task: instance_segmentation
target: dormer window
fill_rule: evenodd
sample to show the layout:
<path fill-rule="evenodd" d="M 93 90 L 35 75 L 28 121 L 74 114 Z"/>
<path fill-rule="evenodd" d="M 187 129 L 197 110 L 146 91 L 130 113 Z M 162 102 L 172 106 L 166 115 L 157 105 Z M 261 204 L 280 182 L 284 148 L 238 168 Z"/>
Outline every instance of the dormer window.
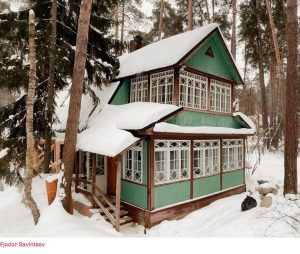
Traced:
<path fill-rule="evenodd" d="M 173 100 L 174 74 L 174 70 L 170 70 L 166 71 L 153 74 L 150 75 L 150 79 L 151 95 L 150 93 L 151 102 L 153 102 L 165 104 L 173 104 Z"/>
<path fill-rule="evenodd" d="M 144 102 L 148 101 L 148 75 L 144 76 L 133 78 L 131 80 L 130 99 L 130 102 Z"/>

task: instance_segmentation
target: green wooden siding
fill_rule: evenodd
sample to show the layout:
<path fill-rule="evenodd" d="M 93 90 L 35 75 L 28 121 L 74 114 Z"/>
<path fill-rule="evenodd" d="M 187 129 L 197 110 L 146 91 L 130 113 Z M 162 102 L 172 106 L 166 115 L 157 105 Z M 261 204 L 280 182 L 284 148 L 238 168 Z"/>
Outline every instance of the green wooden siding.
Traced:
<path fill-rule="evenodd" d="M 226 189 L 241 185 L 243 184 L 244 178 L 244 171 L 243 169 L 235 171 L 224 173 L 223 176 L 222 181 L 223 179 L 222 185 L 223 183 L 223 189 Z"/>
<path fill-rule="evenodd" d="M 216 31 L 205 41 L 197 52 L 189 58 L 185 64 L 189 67 L 217 76 L 225 78 L 236 81 L 240 85 L 241 81 L 238 74 L 224 46 L 221 38 L 218 32 Z M 213 52 L 214 57 L 207 56 L 205 53 L 210 46 Z"/>
<path fill-rule="evenodd" d="M 181 126 L 210 126 L 217 127 L 240 128 L 244 128 L 243 123 L 238 119 L 231 116 L 221 115 L 210 114 L 206 113 L 194 112 L 184 111 L 174 118 L 167 122 L 169 122 L 169 123 Z"/>
<path fill-rule="evenodd" d="M 201 197 L 202 196 L 212 194 L 215 192 L 221 191 L 220 190 L 220 175 L 216 175 L 214 176 L 213 176 L 197 179 L 194 180 L 193 191 L 193 198 Z"/>
<path fill-rule="evenodd" d="M 155 209 L 166 206 L 172 204 L 191 199 L 190 198 L 190 184 L 191 183 L 188 181 L 176 183 L 160 186 L 156 186 L 154 192 L 155 205 Z"/>
<path fill-rule="evenodd" d="M 130 81 L 129 79 L 125 79 L 120 85 L 120 86 L 117 91 L 112 100 L 111 104 L 115 105 L 119 105 L 126 104 L 130 101 L 128 101 L 130 89 Z"/>
<path fill-rule="evenodd" d="M 147 186 L 143 186 L 135 183 L 122 180 L 121 183 L 121 200 L 125 201 L 129 203 L 142 208 L 147 209 Z"/>

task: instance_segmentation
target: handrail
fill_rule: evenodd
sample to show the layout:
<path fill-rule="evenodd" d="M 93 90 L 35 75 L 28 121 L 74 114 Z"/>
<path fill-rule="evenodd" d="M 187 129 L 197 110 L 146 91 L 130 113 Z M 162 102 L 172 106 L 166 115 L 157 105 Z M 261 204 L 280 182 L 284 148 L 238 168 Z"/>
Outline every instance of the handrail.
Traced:
<path fill-rule="evenodd" d="M 107 197 L 97 185 L 94 185 L 95 189 L 96 190 L 98 191 L 100 195 L 103 199 L 110 207 L 114 212 L 115 210 L 115 206 L 111 203 Z"/>
<path fill-rule="evenodd" d="M 112 214 L 105 208 L 99 200 L 97 196 L 95 194 L 94 197 L 93 197 L 95 201 L 97 204 L 105 214 L 107 217 L 111 222 L 114 227 L 115 225 L 115 223 L 116 221 Z"/>

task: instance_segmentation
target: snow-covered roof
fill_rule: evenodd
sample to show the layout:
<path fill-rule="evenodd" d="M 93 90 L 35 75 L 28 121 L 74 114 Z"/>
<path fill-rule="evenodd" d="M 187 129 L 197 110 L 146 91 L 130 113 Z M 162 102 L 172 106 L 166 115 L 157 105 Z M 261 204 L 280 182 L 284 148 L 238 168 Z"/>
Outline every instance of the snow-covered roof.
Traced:
<path fill-rule="evenodd" d="M 247 116 L 241 112 L 234 112 L 233 115 L 235 117 L 239 117 L 253 130 L 254 130 L 255 133 L 256 131 L 256 127 L 252 120 Z"/>
<path fill-rule="evenodd" d="M 178 106 L 146 102 L 137 102 L 121 105 L 106 105 L 103 109 L 97 108 L 89 118 L 87 129 L 80 133 L 77 138 L 77 149 L 83 150 L 108 156 L 115 156 L 139 140 L 139 138 L 133 136 L 128 130 L 136 130 L 141 129 L 157 121 L 178 109 Z"/>
<path fill-rule="evenodd" d="M 68 87 L 58 93 L 55 100 L 57 105 L 56 110 L 56 114 L 60 122 L 55 123 L 53 127 L 53 131 L 65 131 L 68 114 L 69 104 L 70 99 L 69 92 L 70 87 Z M 82 95 L 81 106 L 79 125 L 79 130 L 82 130 L 87 125 L 88 119 L 94 108 L 93 100 L 89 94 Z M 98 107 L 98 109 L 106 105 L 113 94 L 117 88 L 120 82 L 113 82 L 109 87 L 105 87 L 101 90 L 96 87 L 91 87 L 95 94 L 100 100 Z"/>
<path fill-rule="evenodd" d="M 156 69 L 161 68 L 175 64 L 178 62 L 211 32 L 219 26 L 215 23 L 211 23 L 202 27 L 164 39 L 146 46 L 129 54 L 123 55 L 119 58 L 120 62 L 120 72 L 117 78 L 127 77 L 135 74 Z"/>
<path fill-rule="evenodd" d="M 204 126 L 188 127 L 180 126 L 163 122 L 155 124 L 154 128 L 154 132 L 173 133 L 195 134 L 207 134 L 211 135 L 216 134 L 232 134 L 239 135 L 237 134 L 246 135 L 253 135 L 255 132 L 255 130 L 246 128 L 242 128 L 238 129 L 234 128 L 218 127 Z"/>

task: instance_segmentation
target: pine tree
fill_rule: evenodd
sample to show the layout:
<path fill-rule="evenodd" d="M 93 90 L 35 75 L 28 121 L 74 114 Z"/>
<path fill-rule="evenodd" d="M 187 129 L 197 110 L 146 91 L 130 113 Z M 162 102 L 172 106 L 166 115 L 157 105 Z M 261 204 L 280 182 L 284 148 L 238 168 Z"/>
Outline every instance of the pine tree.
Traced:
<path fill-rule="evenodd" d="M 81 100 L 83 88 L 85 69 L 88 41 L 90 18 L 92 6 L 92 0 L 82 0 L 80 9 L 80 13 L 78 25 L 75 56 L 74 67 L 71 90 L 70 91 L 70 99 L 67 123 L 66 131 L 65 146 L 64 169 L 64 173 L 62 181 L 63 186 L 65 195 L 63 199 L 63 205 L 66 211 L 73 215 L 73 203 L 71 191 L 73 170 L 75 157 L 77 137 L 80 113 L 81 104 Z"/>
<path fill-rule="evenodd" d="M 287 39 L 288 47 L 287 70 L 286 98 L 285 135 L 284 165 L 285 170 L 284 173 L 284 194 L 297 194 L 297 122 L 297 101 L 300 101 L 297 97 L 297 44 L 298 46 L 297 39 L 298 26 L 297 13 L 297 0 L 287 0 Z"/>

